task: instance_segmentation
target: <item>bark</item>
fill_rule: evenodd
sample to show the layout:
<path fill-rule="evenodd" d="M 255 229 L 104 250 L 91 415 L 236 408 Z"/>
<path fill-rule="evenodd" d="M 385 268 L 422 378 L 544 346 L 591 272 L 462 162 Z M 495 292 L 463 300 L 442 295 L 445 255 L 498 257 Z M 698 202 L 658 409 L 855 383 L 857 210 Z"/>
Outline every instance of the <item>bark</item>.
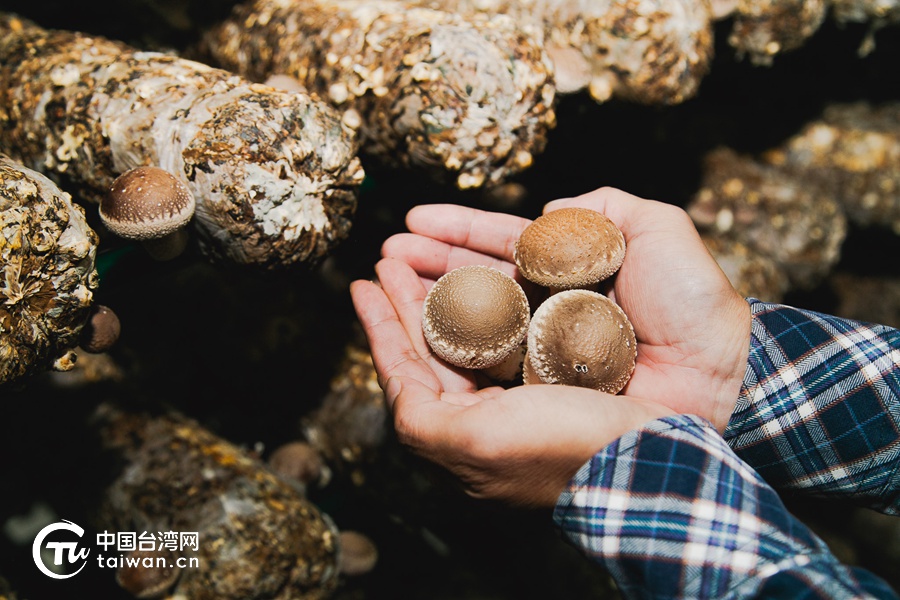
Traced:
<path fill-rule="evenodd" d="M 507 17 L 465 19 L 458 15 L 424 8 L 398 0 L 300 0 L 293 2 L 261 0 L 237 6 L 231 18 L 208 34 L 205 51 L 224 66 L 258 82 L 277 74 L 290 76 L 343 111 L 345 123 L 360 127 L 365 151 L 390 165 L 426 168 L 439 177 L 452 176 L 461 189 L 496 184 L 529 166 L 545 145 L 548 130 L 555 124 L 551 64 L 539 41 L 539 31 L 519 27 Z"/>
<path fill-rule="evenodd" d="M 353 134 L 329 107 L 307 95 L 286 93 L 251 83 L 222 70 L 161 53 L 139 51 L 120 43 L 65 31 L 49 31 L 11 15 L 0 13 L 0 148 L 35 169 L 60 175 L 81 186 L 84 198 L 98 202 L 117 175 L 135 166 L 152 165 L 168 170 L 186 183 L 198 201 L 194 222 L 203 249 L 211 256 L 264 267 L 286 266 L 323 257 L 335 243 L 347 235 L 362 175 Z"/>
<path fill-rule="evenodd" d="M 83 209 L 46 177 L 0 154 L 0 385 L 51 367 L 64 370 L 75 366 L 73 348 L 77 346 L 82 328 L 87 319 L 98 280 L 95 264 L 98 239 L 85 220 Z"/>

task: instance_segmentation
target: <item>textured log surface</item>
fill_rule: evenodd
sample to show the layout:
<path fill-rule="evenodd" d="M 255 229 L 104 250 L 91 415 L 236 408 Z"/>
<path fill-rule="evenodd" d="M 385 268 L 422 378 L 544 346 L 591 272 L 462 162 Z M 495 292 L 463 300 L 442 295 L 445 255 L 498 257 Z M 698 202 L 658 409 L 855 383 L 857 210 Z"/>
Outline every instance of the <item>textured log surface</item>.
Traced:
<path fill-rule="evenodd" d="M 353 135 L 326 105 L 303 94 L 289 94 L 248 82 L 225 71 L 157 52 L 142 52 L 123 43 L 62 30 L 47 30 L 25 20 L 0 12 L 0 148 L 32 168 L 64 176 L 64 181 L 78 185 L 83 198 L 98 202 L 117 175 L 136 166 L 156 165 L 183 179 L 197 200 L 194 224 L 208 255 L 268 268 L 319 259 L 347 235 L 356 200 L 355 189 L 363 180 Z"/>

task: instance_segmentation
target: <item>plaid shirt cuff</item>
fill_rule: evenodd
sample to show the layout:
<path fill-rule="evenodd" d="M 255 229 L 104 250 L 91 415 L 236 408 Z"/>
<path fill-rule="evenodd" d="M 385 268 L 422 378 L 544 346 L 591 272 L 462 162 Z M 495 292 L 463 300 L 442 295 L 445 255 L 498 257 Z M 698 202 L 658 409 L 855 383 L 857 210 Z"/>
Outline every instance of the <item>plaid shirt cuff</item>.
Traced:
<path fill-rule="evenodd" d="M 867 573 L 840 565 L 822 542 L 788 512 L 775 492 L 748 466 L 738 458 L 710 424 L 696 416 L 680 415 L 657 420 L 625 435 L 602 450 L 580 469 L 557 503 L 553 518 L 568 540 L 610 572 L 625 598 L 740 598 L 762 593 L 793 598 L 896 597 L 884 582 Z"/>
<path fill-rule="evenodd" d="M 900 334 L 899 330 L 748 299 L 753 316 L 749 360 L 740 395 L 724 436 L 736 453 L 777 489 L 802 489 L 814 494 L 849 498 L 888 513 L 900 513 Z"/>

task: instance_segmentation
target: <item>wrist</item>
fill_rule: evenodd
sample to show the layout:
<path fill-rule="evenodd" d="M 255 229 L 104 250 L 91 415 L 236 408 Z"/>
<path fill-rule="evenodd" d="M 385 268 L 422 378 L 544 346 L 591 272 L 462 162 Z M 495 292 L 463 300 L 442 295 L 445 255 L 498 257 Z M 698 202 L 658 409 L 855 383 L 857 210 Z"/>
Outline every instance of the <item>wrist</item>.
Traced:
<path fill-rule="evenodd" d="M 723 356 L 718 364 L 717 379 L 719 383 L 711 421 L 719 433 L 723 434 L 730 420 L 740 396 L 748 366 L 751 338 L 752 313 L 749 303 L 743 298 L 737 297 L 730 304 L 729 311 L 732 317 L 724 321 L 729 325 L 722 333 L 725 347 L 729 349 Z"/>

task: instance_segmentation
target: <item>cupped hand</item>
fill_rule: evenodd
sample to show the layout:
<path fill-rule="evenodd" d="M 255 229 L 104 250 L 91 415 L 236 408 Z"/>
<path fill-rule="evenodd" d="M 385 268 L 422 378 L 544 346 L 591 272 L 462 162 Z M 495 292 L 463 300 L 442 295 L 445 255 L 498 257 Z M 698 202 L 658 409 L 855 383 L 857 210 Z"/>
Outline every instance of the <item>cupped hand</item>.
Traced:
<path fill-rule="evenodd" d="M 625 260 L 606 293 L 623 308 L 634 326 L 638 347 L 636 370 L 622 394 L 661 404 L 676 412 L 701 415 L 723 432 L 739 395 L 749 350 L 751 312 L 747 303 L 734 289 L 704 245 L 688 215 L 679 207 L 639 198 L 616 189 L 604 188 L 578 197 L 550 202 L 544 212 L 566 207 L 585 207 L 605 214 L 623 231 L 627 247 Z M 411 210 L 406 219 L 410 233 L 392 236 L 383 244 L 382 255 L 404 261 L 420 275 L 423 290 L 444 273 L 467 264 L 482 264 L 499 268 L 523 282 L 512 259 L 517 237 L 531 221 L 515 216 L 450 205 L 422 205 Z"/>
<path fill-rule="evenodd" d="M 375 365 L 393 415 L 399 439 L 417 453 L 451 471 L 470 495 L 526 506 L 552 506 L 578 468 L 606 444 L 649 421 L 673 413 L 669 409 L 646 400 L 609 395 L 595 390 L 565 386 L 537 385 L 521 386 L 506 390 L 496 387 L 479 389 L 471 372 L 453 367 L 435 357 L 426 344 L 421 326 L 422 306 L 427 289 L 417 273 L 403 261 L 387 258 L 375 265 L 379 284 L 359 280 L 350 285 L 354 306 L 368 338 Z"/>

